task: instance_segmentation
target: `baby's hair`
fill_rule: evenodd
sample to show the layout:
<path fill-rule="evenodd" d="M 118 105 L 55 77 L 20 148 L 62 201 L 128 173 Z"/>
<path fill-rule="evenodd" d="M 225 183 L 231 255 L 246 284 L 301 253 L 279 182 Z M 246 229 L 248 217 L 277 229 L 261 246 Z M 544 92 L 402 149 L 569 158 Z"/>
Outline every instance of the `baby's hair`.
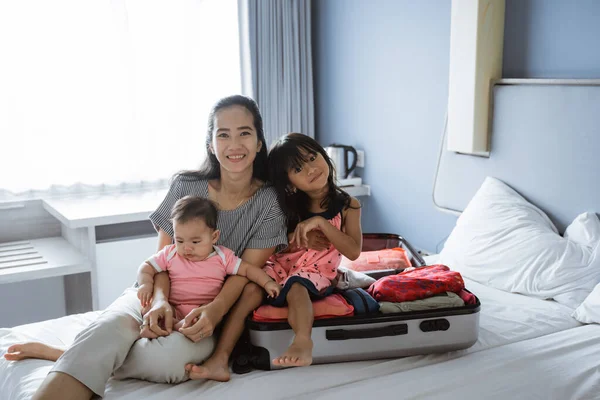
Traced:
<path fill-rule="evenodd" d="M 268 155 L 270 181 L 277 191 L 280 202 L 288 218 L 288 231 L 293 231 L 298 223 L 307 218 L 309 211 L 308 207 L 310 203 L 308 195 L 300 191 L 291 194 L 287 189 L 290 184 L 288 173 L 291 169 L 299 168 L 309 161 L 309 154 L 321 154 L 329 167 L 329 172 L 327 183 L 329 191 L 321 203 L 321 208 L 326 209 L 338 199 L 342 201 L 345 208 L 350 208 L 351 197 L 335 184 L 335 171 L 333 163 L 324 149 L 316 140 L 300 133 L 290 133 L 281 137 L 272 147 Z"/>
<path fill-rule="evenodd" d="M 173 222 L 184 223 L 196 219 L 202 219 L 210 229 L 216 229 L 217 227 L 218 211 L 216 205 L 210 200 L 202 197 L 194 196 L 185 196 L 177 201 L 174 206 L 171 213 L 171 219 Z"/>

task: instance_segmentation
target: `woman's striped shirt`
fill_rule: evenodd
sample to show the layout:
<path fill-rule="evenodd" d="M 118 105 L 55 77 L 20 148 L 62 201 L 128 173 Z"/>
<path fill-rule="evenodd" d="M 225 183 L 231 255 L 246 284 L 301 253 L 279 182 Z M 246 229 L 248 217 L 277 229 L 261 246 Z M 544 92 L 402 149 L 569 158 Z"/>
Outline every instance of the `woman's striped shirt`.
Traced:
<path fill-rule="evenodd" d="M 217 243 L 231 249 L 237 256 L 241 256 L 244 250 L 248 248 L 264 248 L 277 247 L 277 250 L 287 246 L 286 221 L 277 199 L 275 190 L 271 186 L 263 185 L 248 201 L 233 210 L 219 210 L 217 227 L 220 231 L 220 237 Z M 156 210 L 149 217 L 156 229 L 160 228 L 173 238 L 173 230 L 170 218 L 171 210 L 177 200 L 188 195 L 200 196 L 208 199 L 208 181 L 199 179 L 179 176 L 174 180 L 165 198 Z"/>

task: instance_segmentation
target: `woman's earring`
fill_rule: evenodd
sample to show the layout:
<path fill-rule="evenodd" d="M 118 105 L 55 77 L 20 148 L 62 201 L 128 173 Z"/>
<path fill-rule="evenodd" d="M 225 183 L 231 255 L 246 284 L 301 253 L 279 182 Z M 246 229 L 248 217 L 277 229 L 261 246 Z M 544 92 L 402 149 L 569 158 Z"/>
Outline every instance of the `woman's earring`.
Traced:
<path fill-rule="evenodd" d="M 295 194 L 297 189 L 294 187 L 287 186 L 285 190 L 288 195 L 291 195 Z"/>

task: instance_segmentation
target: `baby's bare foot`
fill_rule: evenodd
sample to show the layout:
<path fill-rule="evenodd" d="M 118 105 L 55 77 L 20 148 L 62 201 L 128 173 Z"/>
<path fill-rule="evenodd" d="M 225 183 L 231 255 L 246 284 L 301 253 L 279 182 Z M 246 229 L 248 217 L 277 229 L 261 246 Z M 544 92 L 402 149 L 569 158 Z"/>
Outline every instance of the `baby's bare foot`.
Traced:
<path fill-rule="evenodd" d="M 54 347 L 38 342 L 29 342 L 25 343 L 11 345 L 7 350 L 6 354 L 4 354 L 4 359 L 12 361 L 17 361 L 30 358 L 37 359 L 43 359 L 51 361 L 55 361 L 64 353 L 64 349 Z"/>
<path fill-rule="evenodd" d="M 187 364 L 185 368 L 189 375 L 190 379 L 194 380 L 203 379 L 215 380 L 216 381 L 225 382 L 230 380 L 230 374 L 227 355 L 221 355 L 221 356 L 213 354 L 210 358 L 201 365 Z"/>
<path fill-rule="evenodd" d="M 274 359 L 273 364 L 284 367 L 307 366 L 312 363 L 312 355 L 313 343 L 310 338 L 303 338 L 295 337 L 292 343 L 284 354 Z"/>

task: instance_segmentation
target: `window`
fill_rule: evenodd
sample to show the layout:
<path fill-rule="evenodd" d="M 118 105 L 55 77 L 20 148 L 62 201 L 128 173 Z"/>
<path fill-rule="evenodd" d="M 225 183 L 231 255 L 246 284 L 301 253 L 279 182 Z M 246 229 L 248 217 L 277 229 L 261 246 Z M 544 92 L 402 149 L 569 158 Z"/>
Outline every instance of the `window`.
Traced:
<path fill-rule="evenodd" d="M 170 177 L 175 171 L 197 167 L 205 155 L 205 139 L 208 111 L 217 98 L 241 92 L 237 0 L 137 1 L 25 0 L 0 2 L 0 188 L 16 193 L 58 186 L 110 184 L 158 180 Z"/>

